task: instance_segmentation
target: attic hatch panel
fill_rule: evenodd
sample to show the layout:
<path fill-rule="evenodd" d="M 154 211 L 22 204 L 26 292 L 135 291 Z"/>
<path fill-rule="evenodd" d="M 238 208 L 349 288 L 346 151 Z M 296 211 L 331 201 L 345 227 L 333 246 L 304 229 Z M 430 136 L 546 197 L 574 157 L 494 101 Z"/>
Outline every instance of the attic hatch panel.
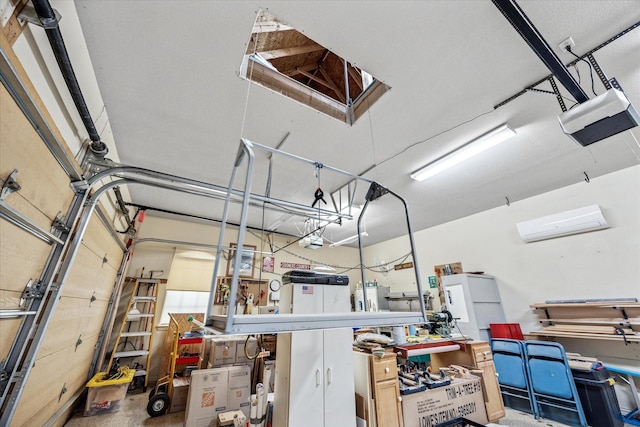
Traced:
<path fill-rule="evenodd" d="M 351 125 L 390 88 L 366 72 L 347 61 L 345 70 L 345 60 L 290 26 L 280 19 L 262 10 L 256 19 L 239 74 L 244 78 L 321 112 Z"/>

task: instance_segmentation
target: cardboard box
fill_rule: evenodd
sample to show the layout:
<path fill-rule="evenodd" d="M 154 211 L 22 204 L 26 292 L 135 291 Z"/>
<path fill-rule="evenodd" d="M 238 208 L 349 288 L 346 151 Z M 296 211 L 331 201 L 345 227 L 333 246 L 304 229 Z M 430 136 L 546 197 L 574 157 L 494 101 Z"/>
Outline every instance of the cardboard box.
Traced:
<path fill-rule="evenodd" d="M 226 411 L 229 372 L 225 369 L 207 369 L 205 370 L 197 370 L 192 373 L 187 402 L 185 418 L 185 427 L 215 427 L 217 424 L 217 417 L 219 413 Z"/>
<path fill-rule="evenodd" d="M 439 265 L 434 266 L 434 271 L 436 275 L 438 278 L 442 276 L 446 275 L 447 265 L 451 267 L 451 274 L 462 274 L 463 270 L 461 262 L 456 262 L 452 263 Z"/>
<path fill-rule="evenodd" d="M 463 417 L 483 425 L 487 423 L 483 394 L 480 378 L 474 376 L 469 379 L 463 379 L 455 378 L 451 385 L 403 396 L 402 405 L 403 411 L 404 427 L 430 427 L 456 418 Z"/>
<path fill-rule="evenodd" d="M 234 338 L 224 337 L 220 337 L 218 338 L 212 338 L 209 361 L 213 367 L 217 367 L 225 365 L 231 365 L 235 363 L 237 342 Z"/>
<path fill-rule="evenodd" d="M 241 410 L 248 420 L 250 417 L 250 405 L 251 383 L 251 369 L 247 366 L 236 366 L 228 368 L 229 378 L 228 390 L 227 394 L 228 398 L 227 407 L 228 410 Z"/>
<path fill-rule="evenodd" d="M 247 342 L 246 337 L 238 337 L 236 345 L 235 364 L 242 364 L 253 363 L 253 360 L 247 358 L 245 352 L 245 342 L 246 344 L 246 351 L 249 355 L 253 357 L 256 353 L 257 349 L 257 338 L 251 337 Z"/>
<path fill-rule="evenodd" d="M 173 394 L 169 410 L 170 413 L 175 412 L 184 411 L 186 408 L 189 390 L 190 382 L 190 377 L 177 377 L 173 379 Z"/>

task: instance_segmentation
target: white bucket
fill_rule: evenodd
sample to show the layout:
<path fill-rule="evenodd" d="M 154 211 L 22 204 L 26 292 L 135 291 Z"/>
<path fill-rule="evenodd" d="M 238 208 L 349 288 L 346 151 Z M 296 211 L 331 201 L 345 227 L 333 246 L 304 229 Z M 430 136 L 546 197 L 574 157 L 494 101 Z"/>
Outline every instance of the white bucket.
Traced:
<path fill-rule="evenodd" d="M 392 327 L 391 337 L 393 341 L 397 344 L 402 344 L 406 343 L 406 339 L 405 330 L 404 326 L 396 326 Z"/>

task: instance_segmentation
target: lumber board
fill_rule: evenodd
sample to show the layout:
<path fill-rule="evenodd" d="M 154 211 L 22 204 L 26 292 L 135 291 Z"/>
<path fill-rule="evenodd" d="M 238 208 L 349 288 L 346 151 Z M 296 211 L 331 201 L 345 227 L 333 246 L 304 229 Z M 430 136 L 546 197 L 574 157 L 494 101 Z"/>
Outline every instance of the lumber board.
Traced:
<path fill-rule="evenodd" d="M 621 326 L 630 327 L 640 327 L 640 318 L 634 318 L 626 319 L 619 317 L 621 318 L 600 318 L 570 319 L 562 318 L 541 319 L 540 322 L 543 323 L 555 323 L 578 324 L 601 325 Z"/>
<path fill-rule="evenodd" d="M 623 336 L 619 335 L 592 334 L 588 333 L 576 333 L 557 331 L 531 331 L 528 335 L 547 337 L 573 338 L 586 339 L 608 340 L 623 342 L 624 340 Z M 640 342 L 640 335 L 633 335 L 631 336 L 627 335 L 626 338 L 628 342 Z"/>
<path fill-rule="evenodd" d="M 11 3 L 15 5 L 15 8 L 6 22 L 1 32 L 6 39 L 8 44 L 13 45 L 18 38 L 22 33 L 24 29 L 28 25 L 26 21 L 17 18 L 18 14 L 22 11 L 23 7 L 28 3 L 28 0 L 13 0 Z"/>
<path fill-rule="evenodd" d="M 0 145 L 0 177 L 4 180 L 15 168 L 19 171 L 16 178 L 21 187 L 19 194 L 13 193 L 8 195 L 4 201 L 14 207 L 14 198 L 23 197 L 34 205 L 51 220 L 55 218 L 58 212 L 66 213 L 71 202 L 74 194 L 69 185 L 70 179 L 42 141 L 31 124 L 24 115 L 4 86 L 0 86 L 0 133 L 6 142 Z"/>
<path fill-rule="evenodd" d="M 25 387 L 22 397 L 19 402 L 12 423 L 17 426 L 42 426 L 78 391 L 84 389 L 86 383 L 89 367 L 93 354 L 93 347 L 90 343 L 96 342 L 98 336 L 89 336 L 85 342 L 75 350 L 73 346 L 65 348 L 58 352 L 49 355 L 37 361 L 34 366 Z M 60 398 L 60 392 L 63 385 L 68 389 Z"/>
<path fill-rule="evenodd" d="M 577 324 L 600 325 L 611 325 L 613 326 L 618 325 L 623 326 L 627 325 L 636 326 L 640 326 L 640 318 L 634 317 L 635 318 L 626 319 L 622 317 L 615 318 L 611 317 L 593 317 L 595 318 L 573 319 L 541 319 L 540 322 L 563 323 Z"/>
<path fill-rule="evenodd" d="M 295 80 L 280 74 L 280 73 L 255 62 L 251 62 L 248 67 L 251 67 L 251 76 L 246 78 L 254 82 L 311 107 L 343 122 L 346 120 L 346 106 L 310 88 Z"/>
<path fill-rule="evenodd" d="M 0 289 L 22 293 L 30 278 L 36 280 L 41 276 L 42 271 L 52 249 L 52 246 L 4 220 L 0 220 L 0 265 Z"/>
<path fill-rule="evenodd" d="M 544 327 L 543 330 L 548 331 L 560 331 L 582 333 L 612 334 L 616 334 L 616 327 L 612 326 L 588 325 L 577 325 L 559 324 L 555 324 Z M 619 328 L 627 334 L 636 334 L 633 330 L 629 328 Z"/>
<path fill-rule="evenodd" d="M 592 302 L 568 303 L 545 303 L 533 304 L 529 306 L 532 308 L 551 308 L 584 307 L 612 307 L 623 306 L 640 308 L 640 302 L 633 302 L 621 300 L 622 301 Z"/>
<path fill-rule="evenodd" d="M 539 316 L 544 317 L 546 311 L 550 318 L 575 319 L 598 318 L 618 318 L 623 317 L 621 308 L 623 308 L 628 317 L 640 319 L 640 304 L 633 303 L 625 305 L 621 304 L 600 305 L 592 304 L 587 305 L 585 304 L 570 306 L 563 305 L 561 306 L 536 307 L 536 311 Z"/>

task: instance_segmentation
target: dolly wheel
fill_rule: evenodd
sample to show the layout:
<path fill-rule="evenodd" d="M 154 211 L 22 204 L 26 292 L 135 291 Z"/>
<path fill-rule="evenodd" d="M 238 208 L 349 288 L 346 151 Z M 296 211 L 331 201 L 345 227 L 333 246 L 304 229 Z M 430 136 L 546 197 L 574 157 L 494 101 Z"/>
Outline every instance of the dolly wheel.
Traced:
<path fill-rule="evenodd" d="M 170 402 L 170 398 L 168 394 L 160 392 L 157 392 L 149 401 L 147 405 L 147 412 L 151 417 L 155 417 L 163 415 L 167 410 L 169 406 Z"/>

